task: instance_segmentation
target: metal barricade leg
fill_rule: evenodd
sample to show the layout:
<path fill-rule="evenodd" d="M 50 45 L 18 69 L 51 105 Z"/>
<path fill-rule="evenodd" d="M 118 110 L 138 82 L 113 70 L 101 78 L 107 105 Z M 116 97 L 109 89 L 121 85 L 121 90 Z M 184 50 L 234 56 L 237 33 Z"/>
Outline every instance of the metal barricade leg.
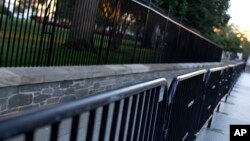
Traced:
<path fill-rule="evenodd" d="M 216 112 L 220 112 L 220 104 L 219 104 L 216 110 Z"/>
<path fill-rule="evenodd" d="M 211 126 L 212 121 L 213 117 L 211 117 L 208 122 L 207 127 L 208 128 L 212 127 Z"/>

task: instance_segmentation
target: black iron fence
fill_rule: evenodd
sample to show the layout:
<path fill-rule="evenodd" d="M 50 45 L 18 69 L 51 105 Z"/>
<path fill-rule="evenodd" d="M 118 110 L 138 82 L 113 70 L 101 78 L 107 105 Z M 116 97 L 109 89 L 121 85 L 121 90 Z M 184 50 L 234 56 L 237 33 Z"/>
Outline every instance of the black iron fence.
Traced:
<path fill-rule="evenodd" d="M 222 98 L 219 93 L 225 88 L 224 92 L 230 93 L 231 88 L 227 89 L 226 85 L 233 87 L 237 78 L 231 79 L 227 78 L 233 74 L 237 77 L 244 70 L 245 64 L 239 64 L 235 65 L 205 70 L 203 70 L 180 76 L 174 79 L 168 92 L 165 79 L 159 79 L 97 95 L 91 96 L 84 99 L 72 102 L 23 115 L 19 117 L 6 120 L 0 122 L 0 140 L 12 139 L 19 135 L 24 135 L 24 139 L 28 141 L 37 140 L 44 140 L 46 136 L 43 135 L 45 131 L 37 133 L 41 128 L 47 127 L 48 139 L 55 141 L 60 137 L 59 131 L 66 127 L 61 125 L 63 120 L 68 119 L 72 120 L 66 125 L 69 126 L 68 139 L 72 141 L 79 140 L 87 140 L 85 141 L 97 140 L 101 141 L 106 140 L 128 140 L 151 141 L 161 141 L 165 140 L 170 141 L 177 140 L 190 141 L 194 140 L 201 127 L 207 122 L 209 127 L 211 122 L 213 113 Z M 227 84 L 220 83 L 222 79 L 230 81 L 225 81 Z M 229 68 L 234 68 L 233 71 L 224 71 Z M 41 134 L 42 138 L 37 138 L 37 134 Z M 85 121 L 85 124 L 81 123 Z"/>
<path fill-rule="evenodd" d="M 143 0 L 136 1 L 136 0 L 73 0 L 2 0 L 0 3 L 0 66 L 45 66 L 68 65 L 105 64 L 138 63 L 161 63 L 184 62 L 216 62 L 220 61 L 222 50 L 218 45 L 176 22 L 167 17 L 164 12 L 148 2 Z"/>

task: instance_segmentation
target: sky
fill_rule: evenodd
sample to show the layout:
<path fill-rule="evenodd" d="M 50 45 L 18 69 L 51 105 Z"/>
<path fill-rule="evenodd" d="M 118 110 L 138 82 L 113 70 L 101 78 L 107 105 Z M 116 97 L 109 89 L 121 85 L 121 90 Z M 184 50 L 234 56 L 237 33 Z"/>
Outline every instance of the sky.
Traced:
<path fill-rule="evenodd" d="M 230 7 L 228 11 L 229 15 L 230 13 L 231 18 L 229 22 L 229 24 L 232 23 L 239 27 L 241 32 L 247 35 L 247 36 L 250 41 L 250 0 L 230 0 Z"/>

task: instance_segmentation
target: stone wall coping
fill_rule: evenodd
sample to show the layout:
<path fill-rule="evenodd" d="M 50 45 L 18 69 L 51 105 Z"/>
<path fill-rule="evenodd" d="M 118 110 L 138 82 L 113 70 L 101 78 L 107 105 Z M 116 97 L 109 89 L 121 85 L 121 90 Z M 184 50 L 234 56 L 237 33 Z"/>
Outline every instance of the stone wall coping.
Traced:
<path fill-rule="evenodd" d="M 80 66 L 73 66 L 51 67 L 27 67 L 5 68 L 0 68 L 0 87 L 16 86 L 21 85 L 31 84 L 44 83 L 61 81 L 74 80 L 78 80 L 92 78 L 103 77 L 132 74 L 139 73 L 143 73 L 159 71 L 172 71 L 185 69 L 189 69 L 205 67 L 214 66 L 219 66 L 223 63 L 176 63 L 174 64 L 142 64 L 108 65 L 102 65 Z"/>

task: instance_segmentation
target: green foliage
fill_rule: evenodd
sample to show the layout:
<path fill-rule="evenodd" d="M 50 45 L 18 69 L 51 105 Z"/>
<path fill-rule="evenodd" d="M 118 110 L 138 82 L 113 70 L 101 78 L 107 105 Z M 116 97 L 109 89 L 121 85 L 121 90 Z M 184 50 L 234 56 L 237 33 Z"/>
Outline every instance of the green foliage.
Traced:
<path fill-rule="evenodd" d="M 203 0 L 153 0 L 153 2 L 157 4 L 174 16 L 181 18 L 188 22 L 191 26 L 197 29 L 202 33 L 206 35 L 208 35 L 212 33 L 213 32 L 213 28 L 216 27 L 218 28 L 227 25 L 227 23 L 230 18 L 231 17 L 227 14 L 227 10 L 229 7 L 229 0 L 211 0 L 207 1 Z"/>
<path fill-rule="evenodd" d="M 222 28 L 221 27 L 220 31 L 214 34 L 210 34 L 212 35 L 209 37 L 213 38 L 211 39 L 217 43 L 221 44 L 224 48 L 224 50 L 232 52 L 242 52 L 242 49 L 240 48 L 241 44 L 241 40 L 240 40 L 241 38 L 237 36 L 237 35 L 233 29 L 232 26 L 226 26 Z"/>
<path fill-rule="evenodd" d="M 161 7 L 176 17 L 182 18 L 194 28 L 196 29 L 204 35 L 211 39 L 217 43 L 222 45 L 226 51 L 236 52 L 240 52 L 245 50 L 239 47 L 242 46 L 241 38 L 237 36 L 237 35 L 231 26 L 227 26 L 227 24 L 231 16 L 227 14 L 227 11 L 230 5 L 229 4 L 229 0 L 211 0 L 207 1 L 203 0 L 153 0 L 153 2 Z M 213 29 L 218 29 L 221 31 L 216 33 L 215 33 Z M 250 51 L 250 45 L 249 47 L 249 53 Z M 246 46 L 246 41 L 245 44 Z"/>
<path fill-rule="evenodd" d="M 249 56 L 250 52 L 250 42 L 247 37 L 243 34 L 239 32 L 238 35 L 241 35 L 239 36 L 241 40 L 241 45 L 243 52 L 243 59 L 247 60 Z"/>

